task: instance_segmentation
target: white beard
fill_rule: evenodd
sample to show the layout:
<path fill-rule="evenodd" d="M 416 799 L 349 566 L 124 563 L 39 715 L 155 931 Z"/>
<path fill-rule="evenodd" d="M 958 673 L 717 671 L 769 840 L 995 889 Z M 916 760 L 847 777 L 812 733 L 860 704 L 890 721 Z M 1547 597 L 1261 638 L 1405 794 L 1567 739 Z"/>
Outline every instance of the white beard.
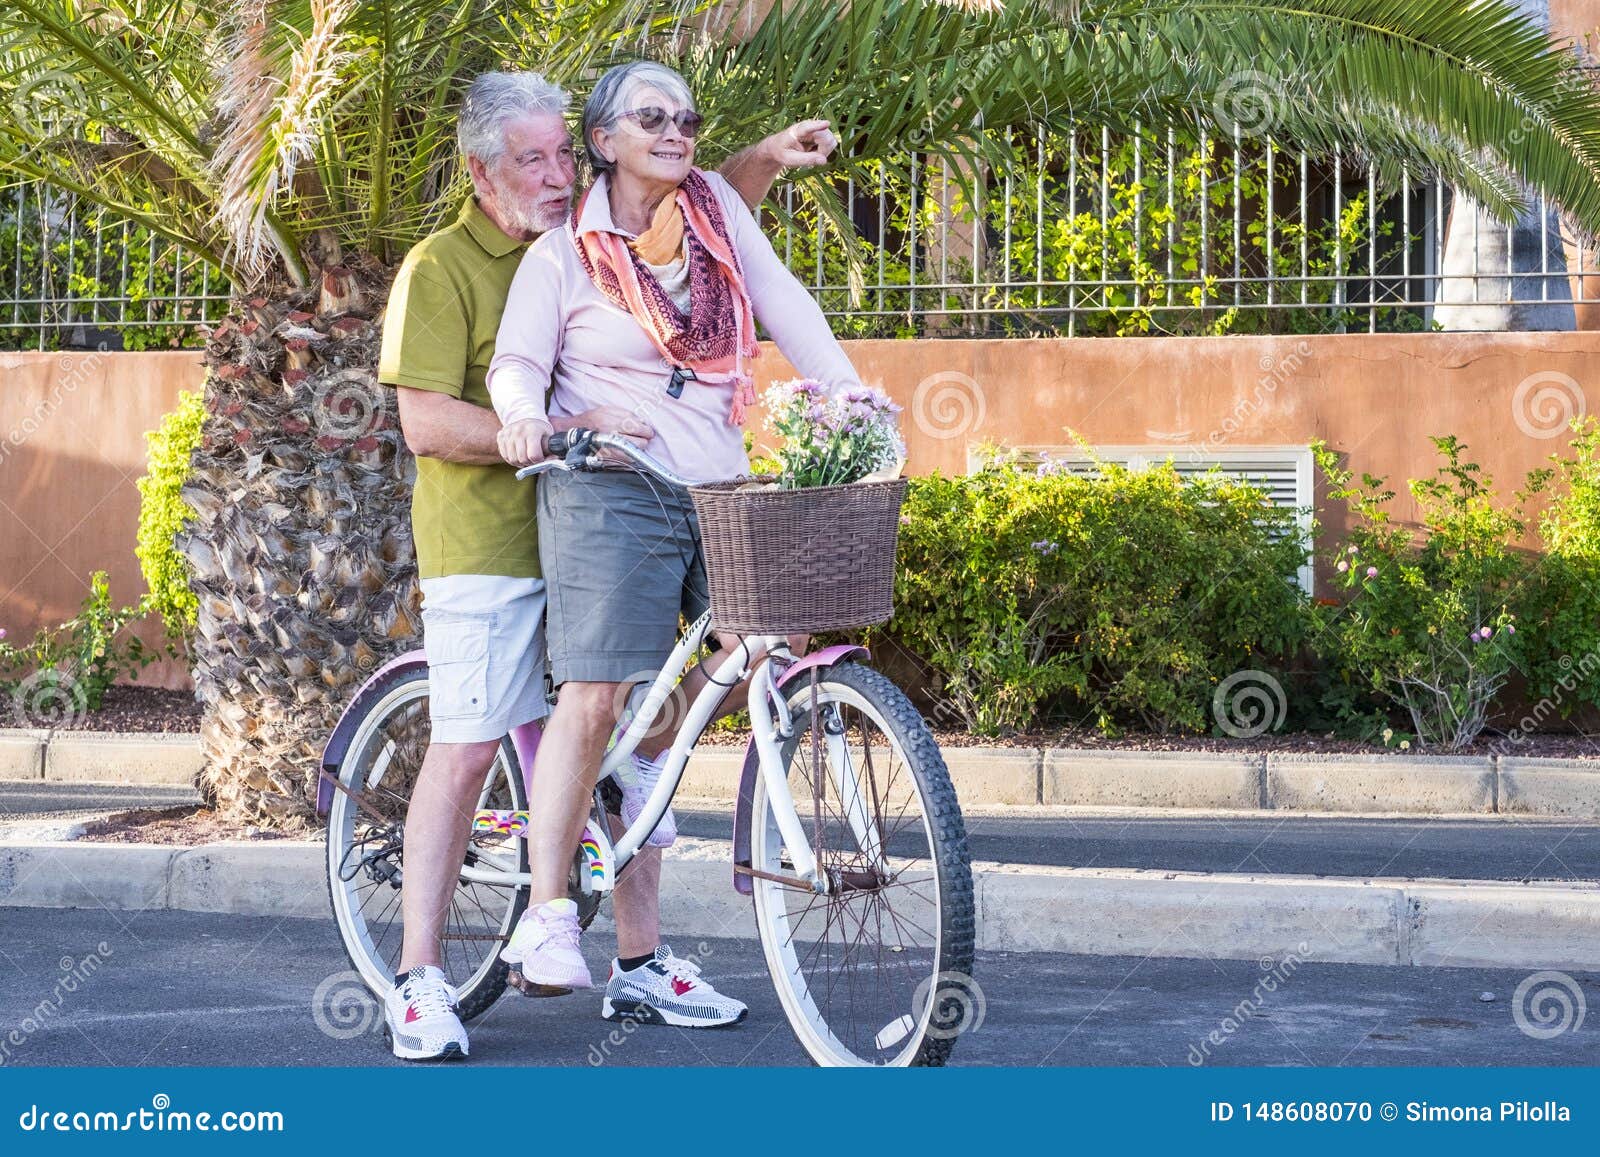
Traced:
<path fill-rule="evenodd" d="M 525 234 L 541 234 L 564 224 L 570 212 L 571 200 L 570 196 L 559 210 L 547 210 L 531 200 L 500 198 L 498 205 L 500 213 L 506 224 Z"/>

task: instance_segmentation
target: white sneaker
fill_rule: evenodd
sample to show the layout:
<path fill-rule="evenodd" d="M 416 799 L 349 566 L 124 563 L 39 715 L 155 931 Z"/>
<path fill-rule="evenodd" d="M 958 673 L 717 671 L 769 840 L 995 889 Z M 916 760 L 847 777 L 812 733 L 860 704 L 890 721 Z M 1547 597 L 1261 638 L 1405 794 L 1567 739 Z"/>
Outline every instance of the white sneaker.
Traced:
<path fill-rule="evenodd" d="M 614 958 L 602 1005 L 602 1017 L 608 1020 L 629 1020 L 638 1023 L 700 1028 L 720 1027 L 737 1023 L 746 1017 L 747 1007 L 741 1002 L 718 992 L 712 985 L 701 977 L 699 965 L 675 956 L 669 946 L 660 945 L 652 958 L 632 971 L 622 971 Z"/>
<path fill-rule="evenodd" d="M 621 809 L 621 819 L 630 828 L 642 813 L 662 773 L 669 751 L 663 751 L 653 760 L 646 759 L 635 753 L 630 758 L 632 764 L 630 782 L 624 782 Z M 644 841 L 649 846 L 663 848 L 671 846 L 677 838 L 677 827 L 672 809 L 668 806 L 657 826 Z"/>
<path fill-rule="evenodd" d="M 576 903 L 563 897 L 531 908 L 521 916 L 509 942 L 500 954 L 500 958 L 516 967 L 525 982 L 551 989 L 568 990 L 592 987 L 592 980 L 579 948 L 581 929 L 578 921 Z"/>
<path fill-rule="evenodd" d="M 384 1001 L 386 1029 L 395 1057 L 406 1060 L 425 1061 L 465 1058 L 468 1054 L 468 1037 L 456 1011 L 456 994 L 440 968 L 429 964 L 411 968 L 404 983 L 388 992 Z"/>

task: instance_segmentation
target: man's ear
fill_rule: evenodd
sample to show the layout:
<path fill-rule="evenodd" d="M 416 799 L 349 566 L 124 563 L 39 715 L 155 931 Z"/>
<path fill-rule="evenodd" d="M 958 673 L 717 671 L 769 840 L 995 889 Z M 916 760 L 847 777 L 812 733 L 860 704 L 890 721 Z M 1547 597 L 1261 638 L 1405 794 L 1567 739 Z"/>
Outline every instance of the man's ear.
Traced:
<path fill-rule="evenodd" d="M 473 183 L 475 191 L 480 197 L 492 188 L 485 163 L 479 157 L 470 156 L 466 158 L 468 171 Z"/>

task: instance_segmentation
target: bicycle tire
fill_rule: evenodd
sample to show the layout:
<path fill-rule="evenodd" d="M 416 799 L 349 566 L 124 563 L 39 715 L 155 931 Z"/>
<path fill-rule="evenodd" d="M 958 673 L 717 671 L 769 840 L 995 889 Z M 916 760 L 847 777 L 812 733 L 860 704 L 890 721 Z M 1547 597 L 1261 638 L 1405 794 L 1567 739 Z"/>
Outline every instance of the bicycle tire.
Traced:
<path fill-rule="evenodd" d="M 791 1031 L 815 1064 L 884 1063 L 907 1066 L 939 1066 L 947 1062 L 960 1030 L 948 1032 L 952 1008 L 960 1015 L 966 995 L 952 990 L 972 985 L 976 916 L 967 838 L 957 796 L 936 741 L 905 695 L 884 675 L 858 663 L 846 662 L 819 672 L 817 686 L 819 704 L 850 697 L 869 706 L 887 728 L 880 728 L 900 748 L 921 806 L 922 826 L 937 884 L 937 948 L 932 954 L 925 1009 L 919 1012 L 913 995 L 912 1012 L 900 1018 L 913 1020 L 916 1038 L 899 1045 L 890 1061 L 864 1056 L 856 1048 L 833 1049 L 825 1035 L 838 1036 L 831 1025 L 818 1025 L 817 999 L 796 965 L 798 927 L 790 928 L 793 913 L 777 914 L 780 903 L 785 910 L 795 890 L 757 877 L 752 882 L 758 934 Z M 752 866 L 770 871 L 782 865 L 772 846 L 775 832 L 768 809 L 764 781 L 758 778 L 752 809 Z M 793 784 L 795 751 L 809 751 L 811 681 L 802 679 L 785 690 L 794 723 L 795 738 L 783 742 L 783 756 Z M 796 805 L 804 826 L 810 827 L 806 799 L 796 792 Z M 798 991 L 797 982 L 808 986 L 805 994 Z M 889 951 L 905 953 L 904 944 Z"/>
<path fill-rule="evenodd" d="M 391 985 L 392 972 L 360 942 L 348 901 L 341 904 L 339 893 L 345 886 L 337 868 L 349 854 L 349 848 L 335 849 L 334 842 L 342 833 L 336 829 L 343 811 L 353 805 L 342 799 L 343 793 L 336 790 L 326 835 L 325 882 L 341 945 L 354 970 L 379 997 Z M 492 1007 L 506 989 L 510 966 L 499 958 L 497 945 L 489 961 L 480 962 L 466 985 L 458 990 L 457 1012 L 464 1023 L 475 1020 Z M 397 703 L 419 703 L 414 684 L 427 682 L 426 668 L 398 671 L 374 698 L 367 714 L 387 713 Z M 511 804 L 517 809 L 526 809 L 524 779 L 513 742 L 503 737 L 496 760 L 502 764 Z M 337 773 L 341 783 L 350 788 L 349 780 L 358 770 L 358 762 L 365 754 L 361 737 L 373 733 L 374 726 L 363 719 Z M 529 888 L 524 884 L 512 890 L 511 902 L 500 924 L 507 933 L 527 907 Z M 579 902 L 581 923 L 587 928 L 598 910 L 600 896 L 578 892 L 575 858 L 573 898 Z M 517 859 L 518 870 L 527 871 L 526 850 L 519 839 Z"/>

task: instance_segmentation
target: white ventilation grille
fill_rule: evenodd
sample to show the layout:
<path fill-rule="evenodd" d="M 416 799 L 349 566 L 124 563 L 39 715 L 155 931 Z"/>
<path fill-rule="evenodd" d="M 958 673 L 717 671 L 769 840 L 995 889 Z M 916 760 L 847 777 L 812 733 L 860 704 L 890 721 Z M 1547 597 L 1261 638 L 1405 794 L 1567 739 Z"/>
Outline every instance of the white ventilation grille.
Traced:
<path fill-rule="evenodd" d="M 1095 462 L 1112 463 L 1136 470 L 1170 460 L 1180 476 L 1196 476 L 1214 469 L 1223 475 L 1248 481 L 1264 489 L 1273 505 L 1293 511 L 1309 546 L 1311 542 L 1314 472 L 1313 454 L 1306 446 L 1228 447 L 1196 447 L 1177 445 L 1094 446 L 1092 452 L 1078 445 L 1064 446 L 1027 446 L 1014 449 L 1020 464 L 1036 464 L 1048 457 L 1076 475 L 1093 476 L 1099 472 Z M 1312 566 L 1309 562 L 1298 571 L 1297 582 L 1309 594 L 1312 590 Z M 985 462 L 980 451 L 969 453 L 968 472 L 980 470 Z"/>

